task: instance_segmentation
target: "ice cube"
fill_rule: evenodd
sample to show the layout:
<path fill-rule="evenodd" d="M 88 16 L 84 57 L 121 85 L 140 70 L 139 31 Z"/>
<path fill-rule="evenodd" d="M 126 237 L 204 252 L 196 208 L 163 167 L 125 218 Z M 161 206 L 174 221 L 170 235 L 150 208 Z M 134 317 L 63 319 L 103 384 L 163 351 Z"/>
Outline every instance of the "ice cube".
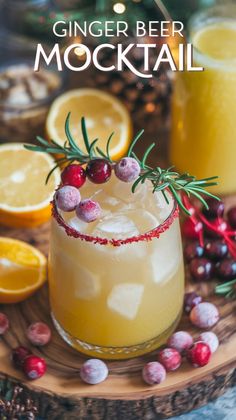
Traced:
<path fill-rule="evenodd" d="M 136 210 L 132 210 L 128 211 L 127 215 L 130 217 L 135 224 L 140 234 L 141 233 L 145 233 L 157 227 L 160 223 L 156 217 L 153 214 L 146 210 L 142 209 L 138 209 Z"/>
<path fill-rule="evenodd" d="M 177 269 L 178 265 L 178 259 L 173 255 L 169 255 L 168 259 L 166 255 L 156 253 L 151 256 L 149 263 L 149 265 L 151 273 L 150 278 L 154 283 L 159 284 L 168 281 L 175 273 Z"/>
<path fill-rule="evenodd" d="M 132 187 L 132 183 L 125 183 L 121 181 L 119 181 L 114 184 L 113 190 L 113 194 L 119 199 L 126 203 L 137 203 L 137 207 L 141 207 L 144 206 L 147 192 L 147 186 L 144 182 L 144 184 L 139 184 L 134 193 L 133 193 L 131 189 Z"/>
<path fill-rule="evenodd" d="M 162 222 L 166 220 L 170 214 L 173 208 L 173 199 L 171 195 L 167 193 L 167 197 L 169 202 L 169 205 L 166 201 L 165 198 L 162 193 L 163 192 L 158 191 L 158 192 L 153 193 L 153 196 L 157 212 L 159 214 L 161 221 Z"/>
<path fill-rule="evenodd" d="M 74 286 L 75 294 L 76 298 L 80 299 L 89 300 L 94 298 L 99 294 L 100 290 L 100 286 L 99 277 L 88 270 L 87 268 L 80 266 L 77 265 L 77 269 L 78 275 L 74 276 Z"/>
<path fill-rule="evenodd" d="M 114 286 L 107 300 L 108 307 L 113 311 L 130 320 L 134 319 L 138 312 L 139 307 L 141 303 L 142 297 L 144 290 L 144 286 L 140 284 L 132 283 L 123 283 Z"/>
<path fill-rule="evenodd" d="M 72 228 L 81 233 L 82 233 L 86 232 L 88 225 L 89 224 L 81 220 L 76 216 L 75 216 L 73 217 L 66 222 L 72 227 Z"/>
<path fill-rule="evenodd" d="M 162 233 L 159 238 L 153 241 L 153 253 L 149 256 L 150 260 L 149 261 L 150 273 L 149 278 L 156 283 L 164 283 L 170 279 L 175 273 L 178 268 L 182 258 L 182 248 L 180 234 L 180 229 L 177 220 L 171 227 L 171 228 Z"/>
<path fill-rule="evenodd" d="M 136 226 L 132 220 L 126 216 L 121 214 L 115 214 L 117 215 L 108 216 L 97 224 L 95 229 L 92 234 L 99 237 L 119 239 L 135 236 L 139 234 L 138 230 Z"/>

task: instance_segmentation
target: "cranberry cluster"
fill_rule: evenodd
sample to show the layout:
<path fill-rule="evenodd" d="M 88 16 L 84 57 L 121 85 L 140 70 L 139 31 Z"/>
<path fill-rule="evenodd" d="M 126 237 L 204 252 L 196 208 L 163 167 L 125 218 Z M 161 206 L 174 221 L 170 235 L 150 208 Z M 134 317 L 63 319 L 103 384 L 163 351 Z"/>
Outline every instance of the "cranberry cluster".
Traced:
<path fill-rule="evenodd" d="M 61 175 L 62 187 L 57 190 L 55 194 L 55 200 L 58 208 L 63 211 L 70 212 L 75 210 L 78 218 L 87 223 L 89 223 L 97 219 L 100 215 L 101 209 L 98 203 L 90 199 L 81 200 L 81 196 L 79 190 L 84 184 L 87 178 L 92 182 L 96 184 L 101 184 L 106 182 L 110 179 L 112 172 L 112 164 L 107 159 L 97 158 L 89 161 L 85 170 L 80 164 L 72 164 L 67 166 L 63 171 Z M 140 173 L 140 164 L 133 158 L 129 157 L 125 157 L 114 165 L 114 171 L 117 178 L 124 182 L 131 182 L 137 179 Z"/>
<path fill-rule="evenodd" d="M 192 277 L 195 281 L 204 281 L 209 280 L 213 277 L 217 277 L 222 282 L 234 279 L 236 275 L 236 207 L 232 207 L 227 213 L 226 218 L 224 218 L 224 203 L 210 198 L 207 202 L 209 210 L 204 209 L 200 212 L 194 208 L 188 203 L 191 216 L 183 222 L 182 229 L 183 235 L 188 241 L 184 251 L 185 259 L 189 266 L 189 270 Z"/>
<path fill-rule="evenodd" d="M 46 371 L 46 363 L 44 359 L 34 355 L 29 349 L 23 346 L 19 346 L 13 350 L 12 355 L 12 361 L 15 367 L 22 370 L 28 378 L 32 380 L 37 379 L 44 375 Z M 45 323 L 41 322 L 35 322 L 30 325 L 26 331 L 26 335 L 31 344 L 38 346 L 43 346 L 49 343 L 51 336 L 51 330 Z M 5 334 L 8 330 L 10 326 L 9 319 L 4 313 L 0 313 L 0 335 Z"/>
<path fill-rule="evenodd" d="M 207 331 L 200 334 L 196 341 L 194 341 L 192 336 L 186 331 L 177 331 L 167 340 L 167 348 L 165 348 L 158 353 L 158 361 L 149 362 L 144 367 L 142 372 L 143 380 L 150 385 L 159 384 L 165 380 L 166 376 L 166 372 L 173 371 L 177 369 L 181 366 L 184 356 L 193 367 L 202 367 L 208 364 L 212 355 L 217 349 L 219 345 L 218 337 L 212 331 Z M 219 319 L 219 313 L 215 305 L 208 302 L 202 302 L 202 298 L 194 292 L 190 292 L 185 295 L 184 305 L 185 311 L 189 314 L 189 319 L 194 326 L 204 329 L 208 329 L 215 325 Z"/>

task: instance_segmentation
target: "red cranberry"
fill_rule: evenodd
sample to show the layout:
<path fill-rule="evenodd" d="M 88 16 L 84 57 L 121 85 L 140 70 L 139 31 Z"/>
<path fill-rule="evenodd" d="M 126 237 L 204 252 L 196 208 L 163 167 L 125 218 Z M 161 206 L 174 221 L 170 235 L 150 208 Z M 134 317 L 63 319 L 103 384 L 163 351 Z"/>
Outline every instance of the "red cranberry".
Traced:
<path fill-rule="evenodd" d="M 5 333 L 9 328 L 9 320 L 7 316 L 3 313 L 0 312 L 0 335 L 6 334 Z"/>
<path fill-rule="evenodd" d="M 187 358 L 190 363 L 195 367 L 202 367 L 208 364 L 210 360 L 211 356 L 211 351 L 209 345 L 203 342 L 195 342 L 191 348 L 187 350 Z"/>
<path fill-rule="evenodd" d="M 186 313 L 190 313 L 193 307 L 197 305 L 202 302 L 202 297 L 196 293 L 194 292 L 188 292 L 190 293 L 186 293 L 184 297 L 184 308 Z"/>
<path fill-rule="evenodd" d="M 199 258 L 203 256 L 204 250 L 202 246 L 197 242 L 194 242 L 187 244 L 184 251 L 184 254 L 187 262 L 191 261 L 194 258 Z"/>
<path fill-rule="evenodd" d="M 217 264 L 217 273 L 222 280 L 230 280 L 235 278 L 236 276 L 236 261 L 232 259 L 225 259 Z"/>
<path fill-rule="evenodd" d="M 25 358 L 31 354 L 31 351 L 27 348 L 23 346 L 20 346 L 12 350 L 12 361 L 15 367 L 18 368 L 22 368 Z"/>
<path fill-rule="evenodd" d="M 105 159 L 99 159 L 94 159 L 89 162 L 87 166 L 86 171 L 87 175 L 91 182 L 95 183 L 96 184 L 101 184 L 106 182 L 110 179 L 112 170 L 111 164 Z"/>
<path fill-rule="evenodd" d="M 81 165 L 76 164 L 72 164 L 65 167 L 61 174 L 61 178 L 63 185 L 69 185 L 78 188 L 82 187 L 86 179 L 86 175 L 85 171 Z"/>
<path fill-rule="evenodd" d="M 227 222 L 225 220 L 221 219 L 215 219 L 214 221 L 212 220 L 211 222 L 217 230 L 218 231 L 213 230 L 207 226 L 205 226 L 205 232 L 208 237 L 213 238 L 221 238 L 223 233 L 228 230 L 229 230 L 229 226 Z"/>
<path fill-rule="evenodd" d="M 218 260 L 223 258 L 227 255 L 228 251 L 228 247 L 227 247 L 226 243 L 223 242 L 219 240 L 214 240 L 216 241 L 207 241 L 205 245 L 205 255 L 209 258 L 213 260 Z"/>
<path fill-rule="evenodd" d="M 236 229 L 236 207 L 232 207 L 228 212 L 227 214 L 229 223 L 232 228 L 235 229 Z"/>
<path fill-rule="evenodd" d="M 39 357 L 33 355 L 29 355 L 31 356 L 26 357 L 23 364 L 23 370 L 27 377 L 32 380 L 37 379 L 43 376 L 46 371 L 46 364 L 45 360 Z"/>
<path fill-rule="evenodd" d="M 188 219 L 185 219 L 182 226 L 182 230 L 184 237 L 188 238 L 189 239 L 197 239 L 199 238 L 199 234 L 202 230 L 203 229 L 203 225 L 200 221 L 195 224 L 192 220 L 191 218 L 186 218 Z"/>
<path fill-rule="evenodd" d="M 208 205 L 209 209 L 203 208 L 203 213 L 207 218 L 212 219 L 219 217 L 223 217 L 224 211 L 224 203 L 213 198 L 208 198 L 206 201 Z"/>
<path fill-rule="evenodd" d="M 36 346 L 43 346 L 49 343 L 49 342 L 51 338 L 51 331 L 47 324 L 46 324 L 42 322 L 36 322 L 31 324 L 28 328 L 26 333 L 27 337 L 32 344 Z"/>
<path fill-rule="evenodd" d="M 198 259 L 194 259 L 189 263 L 190 272 L 193 278 L 197 281 L 209 280 L 211 277 L 211 276 L 213 269 L 212 262 L 205 258 L 200 258 Z"/>
<path fill-rule="evenodd" d="M 181 364 L 182 359 L 180 354 L 176 349 L 172 348 L 166 348 L 162 350 L 161 350 L 158 357 L 159 362 L 163 365 L 167 372 L 168 371 L 173 371 L 177 369 L 178 369 Z"/>

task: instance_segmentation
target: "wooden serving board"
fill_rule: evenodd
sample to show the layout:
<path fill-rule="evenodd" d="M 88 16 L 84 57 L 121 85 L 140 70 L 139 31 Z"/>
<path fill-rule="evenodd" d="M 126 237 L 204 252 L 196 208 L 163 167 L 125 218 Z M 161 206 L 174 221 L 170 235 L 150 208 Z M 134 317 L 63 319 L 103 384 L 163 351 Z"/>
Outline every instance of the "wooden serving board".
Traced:
<path fill-rule="evenodd" d="M 0 309 L 9 316 L 11 324 L 9 332 L 5 334 L 0 343 L 0 368 L 1 388 L 12 386 L 16 383 L 20 383 L 23 387 L 25 392 L 32 397 L 39 409 L 39 415 L 45 419 L 54 420 L 87 419 L 152 420 L 177 415 L 202 405 L 224 393 L 226 389 L 236 383 L 236 301 L 229 300 L 213 295 L 214 282 L 198 284 L 191 284 L 187 285 L 188 290 L 197 290 L 203 297 L 217 305 L 220 311 L 221 319 L 214 329 L 220 340 L 220 348 L 213 356 L 210 364 L 203 368 L 194 369 L 186 361 L 177 372 L 168 373 L 166 382 L 160 385 L 151 387 L 144 384 L 141 378 L 141 369 L 147 361 L 156 360 L 156 351 L 146 356 L 124 361 L 114 361 L 108 362 L 110 373 L 109 378 L 104 382 L 98 385 L 92 386 L 82 383 L 79 377 L 79 369 L 85 357 L 68 346 L 59 336 L 52 325 L 49 308 L 47 286 L 45 286 L 31 298 L 24 302 L 16 305 L 2 305 Z M 48 373 L 39 380 L 32 382 L 27 381 L 21 373 L 13 368 L 10 359 L 11 349 L 21 344 L 30 347 L 25 335 L 26 326 L 31 322 L 41 320 L 48 323 L 53 331 L 53 337 L 51 342 L 48 346 L 41 348 L 31 348 L 34 353 L 45 358 L 48 366 Z M 45 224 L 39 228 L 31 229 L 14 229 L 0 228 L 0 235 L 22 239 L 37 247 L 46 254 L 48 249 L 49 225 Z M 198 330 L 192 327 L 187 316 L 184 314 L 178 329 L 187 330 L 197 338 L 199 334 Z"/>

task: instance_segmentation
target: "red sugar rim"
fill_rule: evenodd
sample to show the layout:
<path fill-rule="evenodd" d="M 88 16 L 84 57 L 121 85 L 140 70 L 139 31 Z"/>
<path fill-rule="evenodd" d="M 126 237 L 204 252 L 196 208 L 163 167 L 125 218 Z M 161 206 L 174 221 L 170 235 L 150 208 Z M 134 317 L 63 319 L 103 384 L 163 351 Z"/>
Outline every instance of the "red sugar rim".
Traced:
<path fill-rule="evenodd" d="M 111 245 L 116 247 L 119 246 L 136 242 L 146 241 L 150 241 L 154 238 L 157 238 L 168 229 L 172 224 L 174 220 L 178 217 L 179 213 L 179 207 L 175 201 L 174 206 L 170 214 L 166 220 L 160 225 L 145 234 L 141 234 L 137 236 L 133 236 L 125 239 L 110 239 L 98 237 L 91 236 L 89 235 L 83 234 L 79 232 L 67 224 L 63 218 L 59 213 L 54 199 L 51 204 L 52 204 L 52 215 L 59 225 L 64 228 L 65 231 L 68 236 L 83 240 L 97 244 L 104 245 Z"/>

